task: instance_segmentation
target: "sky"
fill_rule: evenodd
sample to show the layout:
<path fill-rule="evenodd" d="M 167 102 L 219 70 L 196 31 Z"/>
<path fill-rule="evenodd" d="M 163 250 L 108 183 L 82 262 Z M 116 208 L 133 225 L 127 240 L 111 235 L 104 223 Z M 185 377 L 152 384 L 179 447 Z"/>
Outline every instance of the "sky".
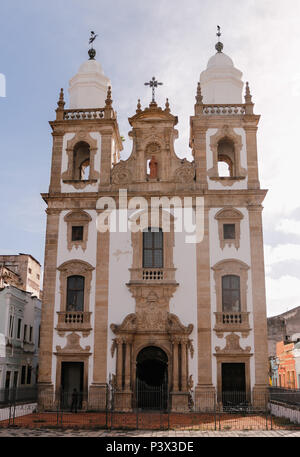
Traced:
<path fill-rule="evenodd" d="M 299 187 L 300 155 L 298 134 L 300 126 L 299 110 L 300 98 L 300 30 L 299 26 L 300 0 L 187 0 L 110 0 L 11 0 L 7 2 L 1 0 L 0 5 L 0 72 L 6 79 L 6 97 L 0 97 L 0 151 L 2 162 L 0 169 L 0 254 L 30 253 L 43 265 L 45 236 L 46 206 L 39 194 L 48 191 L 50 175 L 52 138 L 48 121 L 54 120 L 59 91 L 63 86 L 68 103 L 68 83 L 83 61 L 87 60 L 88 40 L 91 29 L 99 35 L 95 43 L 97 58 L 112 83 L 113 107 L 117 111 L 121 135 L 125 136 L 123 159 L 128 157 L 131 151 L 128 117 L 135 114 L 137 99 L 141 99 L 142 107 L 148 106 L 152 92 L 143 84 L 154 76 L 164 83 L 157 91 L 157 101 L 162 106 L 168 96 L 172 114 L 178 116 L 179 137 L 175 144 L 177 156 L 191 158 L 191 151 L 188 145 L 189 129 L 189 118 L 193 113 L 197 82 L 209 59 L 215 52 L 216 26 L 221 25 L 223 51 L 233 59 L 235 66 L 243 72 L 243 81 L 249 81 L 255 113 L 261 115 L 258 133 L 259 170 L 261 187 L 269 190 L 264 202 L 263 220 L 266 280 L 267 316 L 274 316 L 300 305 L 300 206 Z"/>

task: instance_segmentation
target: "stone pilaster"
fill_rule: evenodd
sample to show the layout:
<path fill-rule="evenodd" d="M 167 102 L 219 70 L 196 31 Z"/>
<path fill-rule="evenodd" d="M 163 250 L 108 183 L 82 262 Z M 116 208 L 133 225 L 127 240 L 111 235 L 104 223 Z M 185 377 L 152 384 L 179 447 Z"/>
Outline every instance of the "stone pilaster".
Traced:
<path fill-rule="evenodd" d="M 249 126 L 245 125 L 244 128 L 245 128 L 246 138 L 247 160 L 248 184 L 248 189 L 256 189 L 260 188 L 258 172 L 257 145 L 257 137 L 256 139 L 257 131 L 257 126 Z"/>
<path fill-rule="evenodd" d="M 59 218 L 60 210 L 48 209 L 47 214 L 46 240 L 45 247 L 44 278 L 41 322 L 40 335 L 39 368 L 38 386 L 39 392 L 39 407 L 43 409 L 50 408 L 52 401 L 54 392 L 54 388 L 52 380 L 53 337 L 54 321 L 55 291 L 56 285 L 58 234 Z"/>
<path fill-rule="evenodd" d="M 263 243 L 262 220 L 262 205 L 252 205 L 248 207 L 249 216 L 250 234 L 251 258 L 252 292 L 253 306 L 254 348 L 255 370 L 255 384 L 253 390 L 253 397 L 255 404 L 259 404 L 264 401 L 268 386 L 268 358 L 267 335 L 266 301 L 265 292 L 265 281 L 264 258 Z"/>
<path fill-rule="evenodd" d="M 61 128 L 55 128 L 52 134 L 53 138 L 52 156 L 51 173 L 50 183 L 49 190 L 50 193 L 55 192 L 61 192 L 61 177 L 62 155 L 63 142 L 64 130 Z"/>
<path fill-rule="evenodd" d="M 195 389 L 195 401 L 199 408 L 205 409 L 209 408 L 211 403 L 210 394 L 214 395 L 215 389 L 212 383 L 212 359 L 211 336 L 212 329 L 211 324 L 211 309 L 210 286 L 210 264 L 209 241 L 209 208 L 205 204 L 204 213 L 204 233 L 203 240 L 196 245 L 197 277 L 197 316 L 198 338 L 198 382 Z"/>
<path fill-rule="evenodd" d="M 93 377 L 93 381 L 91 386 L 91 390 L 103 390 L 107 382 L 107 340 L 108 304 L 109 271 L 109 245 L 110 235 L 109 231 L 102 233 L 98 231 L 97 234 L 97 253 L 96 276 L 95 306 L 94 311 L 94 346 Z"/>

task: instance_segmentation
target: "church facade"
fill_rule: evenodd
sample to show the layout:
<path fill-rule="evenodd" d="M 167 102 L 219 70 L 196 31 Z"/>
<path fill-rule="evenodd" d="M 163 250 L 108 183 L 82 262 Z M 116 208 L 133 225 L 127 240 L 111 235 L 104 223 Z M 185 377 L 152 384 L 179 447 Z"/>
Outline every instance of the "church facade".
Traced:
<path fill-rule="evenodd" d="M 242 73 L 234 67 L 232 59 L 222 52 L 222 44 L 218 43 L 195 89 L 196 101 L 190 120 L 190 144 L 193 160 L 180 159 L 175 151 L 177 117 L 171 113 L 168 98 L 164 107 L 158 107 L 154 97 L 145 109 L 138 101 L 136 113 L 128 119 L 131 127 L 132 151 L 128 160 L 120 160 L 122 145 L 116 113 L 113 107 L 110 81 L 104 74 L 92 48 L 89 57 L 69 83 L 70 107 L 66 108 L 62 89 L 60 94 L 55 120 L 50 122 L 53 138 L 52 164 L 49 191 L 42 196 L 47 205 L 47 218 L 39 372 L 39 403 L 41 408 L 49 408 L 58 391 L 71 392 L 75 388 L 84 395 L 85 409 L 97 402 L 109 384 L 113 386 L 115 407 L 124 411 L 143 404 L 136 404 L 139 393 L 165 389 L 170 407 L 173 411 L 187 411 L 191 406 L 206 409 L 211 401 L 223 402 L 225 393 L 239 392 L 249 401 L 257 403 L 267 388 L 268 374 L 267 330 L 262 227 L 262 203 L 266 194 L 259 184 L 256 136 L 260 115 L 255 115 L 248 82 L 243 93 Z"/>

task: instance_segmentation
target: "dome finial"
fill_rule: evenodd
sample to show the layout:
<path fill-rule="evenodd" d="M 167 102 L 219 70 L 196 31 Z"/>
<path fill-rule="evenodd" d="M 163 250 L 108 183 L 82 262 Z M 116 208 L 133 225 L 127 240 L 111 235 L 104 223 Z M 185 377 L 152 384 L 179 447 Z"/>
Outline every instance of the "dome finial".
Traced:
<path fill-rule="evenodd" d="M 223 43 L 219 41 L 218 41 L 215 46 L 215 48 L 217 51 L 217 52 L 221 53 L 223 49 Z M 216 34 L 218 38 L 219 40 L 221 35 L 220 29 L 220 27 L 218 24 L 217 26 L 217 32 Z"/>
<path fill-rule="evenodd" d="M 93 41 L 95 40 L 98 35 L 93 31 L 90 32 L 89 44 L 91 44 L 91 46 L 88 52 L 88 54 L 90 58 L 89 60 L 95 60 L 95 58 L 96 52 L 92 45 Z"/>

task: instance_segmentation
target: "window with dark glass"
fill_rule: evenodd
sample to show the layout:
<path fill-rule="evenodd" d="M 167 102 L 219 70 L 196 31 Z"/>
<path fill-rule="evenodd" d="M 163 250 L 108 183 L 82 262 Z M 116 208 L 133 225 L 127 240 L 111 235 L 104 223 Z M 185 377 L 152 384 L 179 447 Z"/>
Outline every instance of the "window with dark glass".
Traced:
<path fill-rule="evenodd" d="M 27 369 L 27 378 L 26 382 L 27 384 L 31 384 L 31 374 L 32 370 L 31 366 L 28 366 Z"/>
<path fill-rule="evenodd" d="M 235 224 L 223 224 L 223 234 L 224 240 L 227 239 L 235 239 Z"/>
<path fill-rule="evenodd" d="M 67 311 L 83 311 L 84 307 L 84 277 L 82 276 L 74 275 L 67 278 Z"/>
<path fill-rule="evenodd" d="M 24 364 L 21 369 L 21 384 L 25 384 L 26 376 L 26 367 Z"/>
<path fill-rule="evenodd" d="M 18 318 L 18 322 L 17 333 L 17 338 L 20 339 L 21 337 L 21 329 L 22 319 Z"/>
<path fill-rule="evenodd" d="M 143 268 L 163 268 L 163 234 L 162 229 L 155 228 L 149 228 L 143 231 Z"/>
<path fill-rule="evenodd" d="M 222 277 L 222 306 L 223 312 L 240 312 L 240 280 L 239 276 L 233 275 L 227 275 Z"/>
<path fill-rule="evenodd" d="M 82 241 L 83 239 L 83 226 L 72 226 L 72 241 Z"/>

